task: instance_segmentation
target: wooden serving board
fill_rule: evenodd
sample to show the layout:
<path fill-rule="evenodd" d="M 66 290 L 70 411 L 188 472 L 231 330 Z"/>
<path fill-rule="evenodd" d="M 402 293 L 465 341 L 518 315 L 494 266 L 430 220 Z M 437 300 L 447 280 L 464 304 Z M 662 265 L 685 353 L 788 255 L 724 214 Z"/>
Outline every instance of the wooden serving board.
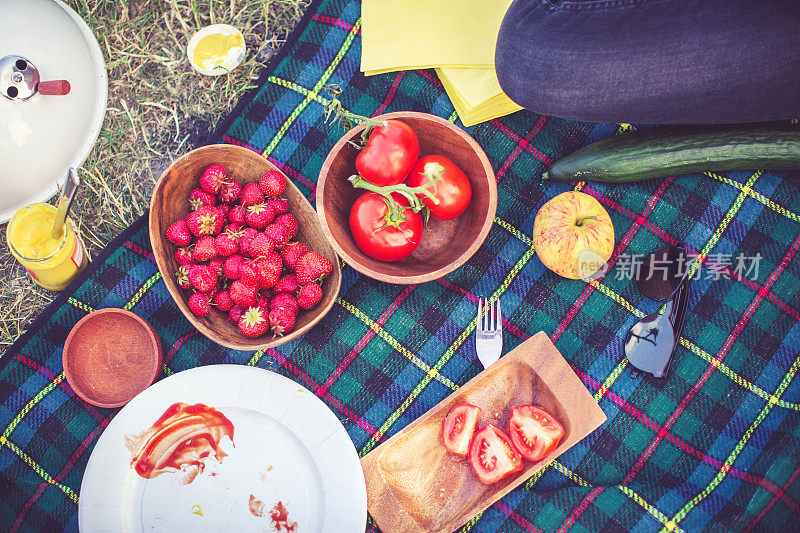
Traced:
<path fill-rule="evenodd" d="M 369 512 L 383 532 L 452 532 L 531 477 L 606 421 L 605 414 L 544 332 L 540 332 L 517 347 L 367 455 L 361 460 L 366 480 Z M 538 405 L 557 417 L 565 429 L 565 436 L 552 454 L 537 463 L 526 460 L 523 470 L 492 485 L 483 485 L 473 473 L 468 460 L 448 453 L 442 443 L 442 422 L 452 407 L 463 402 L 480 406 L 483 412 L 479 427 L 492 423 L 506 430 L 511 409 L 517 405 L 528 404 Z"/>

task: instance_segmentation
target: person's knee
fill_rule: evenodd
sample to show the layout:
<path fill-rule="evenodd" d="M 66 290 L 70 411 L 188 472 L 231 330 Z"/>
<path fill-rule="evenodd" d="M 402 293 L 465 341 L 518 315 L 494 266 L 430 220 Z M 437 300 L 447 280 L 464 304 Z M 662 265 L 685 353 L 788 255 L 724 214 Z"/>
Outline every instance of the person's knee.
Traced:
<path fill-rule="evenodd" d="M 495 69 L 501 87 L 508 97 L 523 107 L 531 109 L 530 92 L 530 81 L 539 78 L 536 67 L 528 62 L 525 51 L 537 46 L 537 36 L 536 27 L 541 17 L 537 17 L 535 12 L 539 3 L 535 0 L 517 0 L 510 7 L 501 25 L 496 45 L 495 58 Z"/>
<path fill-rule="evenodd" d="M 535 112 L 588 121 L 649 123 L 732 122 L 775 120 L 796 115 L 800 106 L 800 30 L 800 1 L 778 0 L 762 4 L 741 0 L 697 2 L 686 0 L 567 1 L 555 3 L 544 0 L 516 0 L 507 11 L 499 32 L 496 49 L 496 69 L 501 88 L 516 103 Z"/>

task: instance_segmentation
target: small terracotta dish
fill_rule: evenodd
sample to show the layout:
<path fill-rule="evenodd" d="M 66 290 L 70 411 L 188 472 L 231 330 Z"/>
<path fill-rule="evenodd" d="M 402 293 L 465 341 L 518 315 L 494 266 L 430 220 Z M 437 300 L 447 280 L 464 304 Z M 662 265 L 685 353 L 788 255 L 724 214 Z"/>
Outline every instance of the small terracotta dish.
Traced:
<path fill-rule="evenodd" d="M 164 359 L 162 344 L 154 329 L 143 319 L 130 311 L 114 308 L 108 308 L 95 311 L 81 319 L 72 329 L 65 342 L 62 358 L 66 379 L 75 392 L 86 401 L 96 406 L 110 408 L 123 406 L 153 383 L 160 372 Z"/>
<path fill-rule="evenodd" d="M 447 221 L 430 220 L 425 228 L 418 248 L 404 260 L 393 262 L 383 262 L 369 257 L 358 248 L 350 232 L 349 214 L 355 200 L 367 191 L 354 188 L 347 178 L 355 173 L 355 158 L 359 151 L 349 142 L 356 140 L 366 126 L 362 123 L 348 131 L 334 146 L 324 162 L 317 183 L 316 209 L 325 235 L 341 258 L 356 270 L 379 281 L 400 284 L 420 283 L 435 280 L 455 270 L 469 260 L 483 243 L 492 227 L 497 207 L 497 189 L 495 175 L 487 156 L 475 140 L 463 130 L 442 118 L 421 112 L 396 112 L 372 117 L 376 120 L 397 119 L 409 125 L 416 132 L 420 146 L 420 157 L 434 154 L 446 156 L 465 172 L 472 186 L 472 199 L 466 211 L 457 218 Z"/>

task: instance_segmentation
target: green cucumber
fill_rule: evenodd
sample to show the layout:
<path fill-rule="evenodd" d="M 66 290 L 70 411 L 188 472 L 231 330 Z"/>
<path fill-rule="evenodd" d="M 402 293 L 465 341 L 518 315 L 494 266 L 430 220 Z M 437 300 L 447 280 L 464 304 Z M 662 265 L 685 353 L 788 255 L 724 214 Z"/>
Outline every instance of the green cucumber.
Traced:
<path fill-rule="evenodd" d="M 612 136 L 591 144 L 559 160 L 542 177 L 556 181 L 593 181 L 617 183 L 633 182 L 672 175 L 702 172 L 719 172 L 733 170 L 800 170 L 800 130 L 749 130 L 715 131 L 703 133 L 690 133 L 685 128 L 677 130 L 673 128 L 657 128 Z"/>

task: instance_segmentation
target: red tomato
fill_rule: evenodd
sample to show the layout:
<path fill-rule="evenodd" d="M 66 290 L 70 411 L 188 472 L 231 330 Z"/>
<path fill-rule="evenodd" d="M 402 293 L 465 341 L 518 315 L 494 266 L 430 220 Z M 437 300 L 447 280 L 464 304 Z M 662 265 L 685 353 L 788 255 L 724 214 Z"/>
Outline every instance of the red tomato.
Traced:
<path fill-rule="evenodd" d="M 422 216 L 408 208 L 409 202 L 401 195 L 394 192 L 392 196 L 401 207 L 405 208 L 399 221 L 392 221 L 389 216 L 389 209 L 383 197 L 376 193 L 368 192 L 358 198 L 351 209 L 349 220 L 351 233 L 357 245 L 366 255 L 381 261 L 397 261 L 403 259 L 412 253 L 418 245 L 422 236 L 423 224 Z"/>
<path fill-rule="evenodd" d="M 565 433 L 560 423 L 551 415 L 542 409 L 532 405 L 524 405 L 513 408 L 508 429 L 513 445 L 522 456 L 533 461 L 539 461 L 551 453 L 556 447 Z"/>
<path fill-rule="evenodd" d="M 499 428 L 490 424 L 480 430 L 474 437 L 470 448 L 469 459 L 473 470 L 480 481 L 486 484 L 491 484 L 514 472 L 520 471 L 523 467 L 522 458 L 513 446 L 507 435 Z"/>
<path fill-rule="evenodd" d="M 479 407 L 469 404 L 460 404 L 452 408 L 443 422 L 443 440 L 445 448 L 450 452 L 464 457 L 468 454 L 471 441 L 480 419 L 481 411 Z"/>
<path fill-rule="evenodd" d="M 425 189 L 431 193 L 438 199 L 438 204 L 428 196 L 423 193 L 416 194 L 430 210 L 432 217 L 439 220 L 449 220 L 459 216 L 466 210 L 470 202 L 472 194 L 471 184 L 466 174 L 449 159 L 439 155 L 429 155 L 419 159 L 408 177 L 407 186 L 416 187 L 424 185 L 430 181 L 437 170 L 441 173 L 441 177 L 435 181 L 433 185 Z"/>
<path fill-rule="evenodd" d="M 417 136 L 411 127 L 403 122 L 396 120 L 387 120 L 385 126 L 377 126 L 372 130 L 366 145 L 356 157 L 355 164 L 357 172 L 366 180 L 376 185 L 387 186 L 401 183 L 408 175 L 418 158 L 419 154 L 419 142 Z"/>

